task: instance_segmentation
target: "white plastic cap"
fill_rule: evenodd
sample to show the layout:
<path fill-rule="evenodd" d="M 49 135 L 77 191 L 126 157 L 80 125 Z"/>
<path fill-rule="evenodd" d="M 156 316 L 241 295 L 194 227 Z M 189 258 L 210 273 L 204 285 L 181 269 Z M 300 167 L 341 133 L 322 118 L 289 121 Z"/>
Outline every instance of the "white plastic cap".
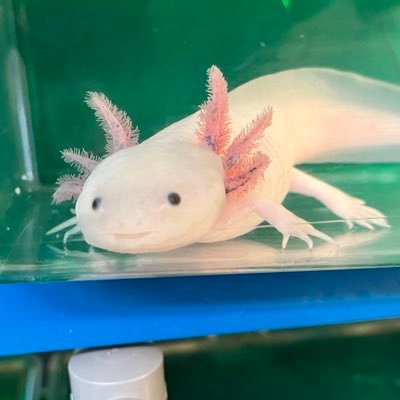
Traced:
<path fill-rule="evenodd" d="M 73 356 L 70 360 L 68 365 L 71 387 L 71 399 L 76 400 L 167 400 L 167 394 L 163 366 L 163 354 L 157 347 L 130 347 L 84 352 Z"/>

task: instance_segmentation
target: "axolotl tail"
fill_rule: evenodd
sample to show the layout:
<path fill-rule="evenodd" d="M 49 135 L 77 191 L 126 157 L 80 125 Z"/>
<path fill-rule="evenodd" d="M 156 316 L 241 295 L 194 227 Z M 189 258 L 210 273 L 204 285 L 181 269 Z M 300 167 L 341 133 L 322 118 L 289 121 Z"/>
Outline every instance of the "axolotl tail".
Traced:
<path fill-rule="evenodd" d="M 292 138 L 296 147 L 295 152 L 295 163 L 312 162 L 400 162 L 400 86 L 363 77 L 357 74 L 326 69 L 315 69 L 311 68 L 297 70 L 296 79 L 300 91 L 303 86 L 308 93 L 303 102 L 299 102 L 294 105 L 296 109 L 290 119 Z"/>

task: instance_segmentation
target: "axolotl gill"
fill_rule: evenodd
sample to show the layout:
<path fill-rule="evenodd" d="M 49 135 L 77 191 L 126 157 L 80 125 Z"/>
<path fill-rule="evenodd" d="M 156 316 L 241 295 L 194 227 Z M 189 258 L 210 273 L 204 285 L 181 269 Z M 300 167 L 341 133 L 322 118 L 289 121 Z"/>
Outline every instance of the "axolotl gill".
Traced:
<path fill-rule="evenodd" d="M 51 230 L 49 234 L 70 227 L 64 237 L 64 243 L 70 235 L 81 232 L 87 244 L 115 252 L 136 253 L 165 251 L 200 242 L 217 242 L 237 237 L 252 230 L 265 220 L 283 235 L 282 248 L 286 247 L 290 237 L 300 238 L 312 249 L 314 237 L 333 243 L 333 239 L 284 207 L 282 203 L 288 193 L 293 192 L 313 197 L 321 202 L 351 228 L 355 223 L 371 230 L 374 226 L 389 227 L 384 215 L 364 202 L 296 168 L 299 163 L 321 161 L 343 161 L 365 150 L 400 144 L 400 89 L 395 85 L 363 77 L 353 73 L 317 68 L 304 68 L 284 71 L 255 79 L 229 92 L 222 72 L 215 65 L 208 70 L 208 98 L 197 112 L 167 127 L 142 143 L 138 144 L 138 132 L 127 115 L 112 104 L 104 94 L 89 92 L 86 102 L 95 112 L 106 134 L 106 155 L 98 158 L 83 150 L 68 149 L 62 153 L 65 161 L 78 168 L 80 174 L 61 177 L 53 197 L 55 204 L 67 200 L 76 200 L 75 216 Z"/>

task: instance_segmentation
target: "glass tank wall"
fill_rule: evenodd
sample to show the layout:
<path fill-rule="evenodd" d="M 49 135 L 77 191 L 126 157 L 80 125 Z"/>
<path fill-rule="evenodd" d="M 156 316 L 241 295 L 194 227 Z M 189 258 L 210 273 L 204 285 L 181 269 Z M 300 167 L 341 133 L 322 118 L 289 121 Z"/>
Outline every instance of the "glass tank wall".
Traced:
<path fill-rule="evenodd" d="M 312 252 L 298 239 L 291 239 L 286 250 L 281 249 L 281 235 L 265 222 L 244 237 L 219 243 L 194 245 L 163 253 L 125 255 L 90 248 L 80 236 L 71 237 L 65 250 L 61 234 L 46 236 L 48 230 L 71 216 L 72 202 L 56 206 L 50 203 L 56 180 L 62 174 L 73 172 L 60 158 L 60 151 L 66 148 L 85 148 L 100 156 L 104 151 L 104 137 L 91 111 L 83 102 L 87 91 L 103 92 L 130 115 L 140 128 L 142 141 L 174 122 L 196 111 L 205 98 L 206 69 L 215 64 L 221 68 L 231 89 L 259 76 L 298 67 L 329 67 L 400 85 L 400 2 L 393 0 L 302 0 L 174 1 L 146 0 L 110 2 L 89 0 L 85 1 L 0 0 L 0 53 L 1 57 L 0 102 L 0 280 L 4 282 L 30 280 L 72 279 L 224 273 L 310 269 L 388 266 L 398 265 L 400 261 L 400 164 L 385 162 L 384 149 L 377 149 L 374 155 L 381 163 L 372 163 L 363 152 L 345 162 L 302 165 L 302 169 L 360 199 L 387 215 L 391 228 L 370 230 L 360 227 L 348 230 L 345 223 L 312 198 L 289 194 L 284 203 L 286 207 L 335 239 L 340 247 L 316 239 Z"/>

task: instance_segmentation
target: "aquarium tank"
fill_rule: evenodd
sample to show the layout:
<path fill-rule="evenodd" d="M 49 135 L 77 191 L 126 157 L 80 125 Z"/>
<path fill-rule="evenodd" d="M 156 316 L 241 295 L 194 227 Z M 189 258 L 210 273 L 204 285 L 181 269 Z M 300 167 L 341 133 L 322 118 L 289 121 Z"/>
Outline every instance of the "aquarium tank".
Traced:
<path fill-rule="evenodd" d="M 84 1 L 0 0 L 0 198 L 0 281 L 4 282 L 186 275 L 396 266 L 400 261 L 400 163 L 400 103 L 396 103 L 397 84 L 400 92 L 400 2 L 393 0 L 300 0 L 176 1 L 144 0 L 111 2 L 90 0 Z M 345 80 L 338 83 L 334 94 L 315 84 L 312 98 L 304 98 L 296 82 L 303 86 L 304 79 L 288 81 L 274 89 L 282 98 L 282 113 L 275 110 L 270 129 L 280 130 L 279 119 L 284 122 L 285 104 L 297 104 L 299 115 L 315 115 L 335 101 L 334 113 L 324 121 L 321 113 L 321 134 L 330 134 L 329 138 L 319 144 L 308 137 L 297 138 L 303 149 L 323 146 L 342 134 L 362 145 L 369 140 L 375 144 L 368 151 L 353 149 L 344 157 L 300 158 L 299 170 L 366 202 L 385 215 L 390 228 L 376 226 L 373 215 L 355 215 L 353 228 L 312 196 L 290 193 L 282 199 L 284 207 L 334 240 L 335 244 L 315 237 L 312 251 L 302 240 L 291 238 L 286 249 L 282 249 L 282 236 L 267 219 L 245 234 L 229 240 L 190 244 L 168 251 L 125 254 L 91 246 L 82 235 L 73 235 L 63 244 L 63 231 L 47 234 L 52 228 L 74 216 L 74 203 L 70 201 L 57 205 L 52 202 L 57 180 L 62 175 L 75 173 L 74 167 L 64 162 L 60 152 L 65 149 L 83 148 L 97 156 L 104 155 L 104 134 L 91 109 L 84 102 L 88 92 L 103 93 L 132 119 L 133 127 L 139 126 L 141 143 L 172 124 L 196 112 L 208 97 L 205 88 L 207 69 L 213 65 L 219 66 L 231 90 L 257 78 L 300 68 L 327 69 L 355 78 L 359 101 L 350 112 L 340 94 L 349 91 Z M 359 115 L 360 122 L 367 108 L 369 123 L 352 126 L 346 119 Z M 242 117 L 247 124 L 260 110 Z M 238 101 L 247 106 L 250 92 Z M 144 162 L 139 168 L 145 176 L 148 167 Z M 369 129 L 383 136 L 368 136 Z M 150 167 L 147 179 L 155 172 Z M 278 176 L 276 182 L 286 181 Z M 358 216 L 364 225 L 357 224 Z"/>

